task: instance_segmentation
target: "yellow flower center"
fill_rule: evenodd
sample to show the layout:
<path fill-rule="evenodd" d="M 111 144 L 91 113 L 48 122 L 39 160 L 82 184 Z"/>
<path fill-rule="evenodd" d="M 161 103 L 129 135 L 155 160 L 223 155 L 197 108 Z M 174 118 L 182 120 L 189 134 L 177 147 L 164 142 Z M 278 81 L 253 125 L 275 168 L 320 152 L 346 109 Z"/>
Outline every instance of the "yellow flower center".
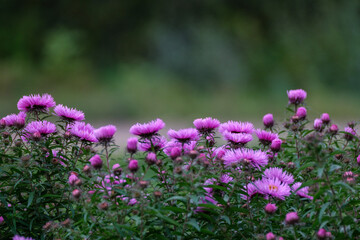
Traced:
<path fill-rule="evenodd" d="M 278 187 L 274 185 L 269 185 L 269 190 L 272 191 L 278 191 Z"/>

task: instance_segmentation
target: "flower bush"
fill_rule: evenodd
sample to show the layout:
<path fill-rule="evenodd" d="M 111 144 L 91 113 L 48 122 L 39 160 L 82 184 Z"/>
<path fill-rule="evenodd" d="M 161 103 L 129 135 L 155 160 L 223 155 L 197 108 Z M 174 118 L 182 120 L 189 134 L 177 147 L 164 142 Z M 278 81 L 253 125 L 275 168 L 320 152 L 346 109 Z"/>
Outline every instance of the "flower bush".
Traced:
<path fill-rule="evenodd" d="M 136 123 L 129 132 L 138 137 L 129 138 L 123 154 L 113 140 L 117 127 L 109 125 L 96 129 L 84 122 L 85 116 L 83 112 L 56 103 L 49 94 L 24 96 L 18 103 L 19 113 L 6 116 L 0 120 L 0 238 L 6 239 L 230 239 L 360 239 L 358 226 L 360 205 L 359 186 L 360 143 L 354 122 L 350 122 L 343 132 L 331 120 L 327 112 L 310 124 L 307 113 L 304 103 L 307 95 L 303 89 L 288 91 L 289 100 L 285 124 L 277 123 L 271 113 L 263 117 L 264 129 L 256 129 L 250 122 L 230 121 L 223 123 L 214 118 L 195 119 L 193 128 L 168 131 L 169 140 L 158 132 L 166 126 L 160 118 L 144 124 Z"/>

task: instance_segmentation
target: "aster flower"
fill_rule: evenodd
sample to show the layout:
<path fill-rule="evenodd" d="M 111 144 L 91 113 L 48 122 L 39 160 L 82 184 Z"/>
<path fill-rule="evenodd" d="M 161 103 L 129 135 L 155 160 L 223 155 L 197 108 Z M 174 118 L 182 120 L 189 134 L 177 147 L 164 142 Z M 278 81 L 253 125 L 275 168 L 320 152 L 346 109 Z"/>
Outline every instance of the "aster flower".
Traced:
<path fill-rule="evenodd" d="M 265 115 L 264 115 L 263 119 L 263 123 L 266 128 L 271 128 L 274 124 L 273 114 L 269 113 Z"/>
<path fill-rule="evenodd" d="M 298 213 L 296 212 L 290 212 L 286 214 L 285 222 L 290 225 L 292 225 L 298 222 L 299 220 Z"/>
<path fill-rule="evenodd" d="M 107 126 L 103 126 L 95 130 L 94 129 L 94 134 L 98 141 L 106 143 L 106 142 L 110 142 L 114 135 L 117 130 L 117 128 L 113 125 L 105 125 Z"/>
<path fill-rule="evenodd" d="M 36 137 L 46 136 L 55 132 L 56 132 L 56 128 L 55 124 L 52 123 L 45 120 L 43 121 L 35 121 L 31 122 L 27 125 L 23 131 L 24 131 L 24 137 L 27 139 L 37 136 Z"/>
<path fill-rule="evenodd" d="M 276 204 L 274 204 L 268 203 L 265 207 L 264 209 L 266 213 L 271 214 L 275 213 L 277 209 L 277 208 Z"/>
<path fill-rule="evenodd" d="M 255 133 L 257 136 L 259 140 L 263 145 L 267 145 L 271 144 L 271 143 L 274 139 L 278 138 L 278 135 L 276 133 L 272 133 L 264 130 L 259 129 L 255 131 Z"/>
<path fill-rule="evenodd" d="M 299 107 L 297 110 L 296 115 L 300 120 L 304 120 L 305 119 L 307 115 L 307 111 L 305 107 Z"/>
<path fill-rule="evenodd" d="M 24 96 L 18 101 L 17 106 L 20 111 L 29 112 L 47 112 L 49 108 L 54 107 L 56 103 L 55 102 L 52 96 L 48 94 L 43 94 L 41 97 L 38 93 L 37 95 Z"/>
<path fill-rule="evenodd" d="M 15 127 L 20 128 L 24 127 L 26 118 L 26 113 L 24 112 L 20 112 L 17 114 L 11 114 L 3 118 L 4 121 L 6 126 L 11 127 Z"/>
<path fill-rule="evenodd" d="M 271 179 L 276 178 L 280 180 L 282 182 L 287 184 L 291 184 L 294 182 L 294 178 L 293 178 L 292 174 L 288 173 L 282 169 L 280 168 L 275 167 L 273 168 L 269 168 L 264 171 L 264 174 L 266 178 Z"/>
<path fill-rule="evenodd" d="M 167 143 L 167 141 L 165 137 L 161 136 L 155 136 L 150 139 L 144 139 L 140 141 L 139 142 L 139 150 L 142 151 L 149 151 L 147 152 L 154 150 L 155 152 L 159 151 L 165 147 Z"/>
<path fill-rule="evenodd" d="M 299 196 L 303 198 L 307 198 L 311 200 L 313 200 L 313 197 L 308 195 L 309 189 L 309 187 L 308 186 L 301 188 L 300 188 L 302 184 L 301 182 L 297 182 L 293 184 L 291 188 L 294 193 L 295 193 Z"/>
<path fill-rule="evenodd" d="M 261 151 L 262 150 L 242 149 L 237 149 L 233 150 L 230 150 L 226 152 L 223 158 L 224 162 L 224 163 L 227 167 L 236 165 L 235 166 L 241 163 L 248 163 L 255 168 L 257 168 L 259 171 L 262 166 L 264 166 L 268 164 L 268 157 L 266 153 Z"/>
<path fill-rule="evenodd" d="M 329 124 L 331 120 L 329 114 L 328 113 L 324 113 L 321 115 L 321 119 L 323 123 L 327 125 L 328 124 Z"/>
<path fill-rule="evenodd" d="M 346 140 L 351 141 L 353 138 L 353 136 L 356 136 L 356 132 L 353 128 L 349 127 L 345 127 L 344 132 L 345 130 L 345 136 L 344 136 Z"/>
<path fill-rule="evenodd" d="M 208 117 L 207 118 L 201 119 L 195 119 L 193 123 L 196 128 L 200 133 L 204 134 L 208 134 L 212 132 L 214 130 L 219 127 L 220 123 L 219 120 Z"/>
<path fill-rule="evenodd" d="M 54 109 L 55 114 L 64 120 L 71 122 L 77 121 L 81 121 L 85 119 L 85 116 L 83 112 L 78 110 L 74 108 L 70 108 L 61 104 L 58 104 Z"/>
<path fill-rule="evenodd" d="M 297 105 L 303 103 L 304 100 L 306 99 L 307 95 L 306 91 L 305 91 L 301 89 L 297 89 L 295 90 L 291 90 L 287 91 L 288 98 L 289 100 L 289 104 L 293 104 Z"/>
<path fill-rule="evenodd" d="M 36 240 L 34 239 L 29 237 L 25 237 L 17 235 L 16 235 L 11 239 L 14 240 Z"/>
<path fill-rule="evenodd" d="M 213 188 L 209 187 L 205 187 L 208 185 L 215 185 L 217 182 L 218 181 L 214 178 L 210 178 L 212 179 L 207 179 L 204 184 L 204 188 L 205 190 L 208 194 L 212 194 L 213 192 Z"/>
<path fill-rule="evenodd" d="M 95 155 L 89 159 L 89 161 L 94 168 L 97 169 L 101 169 L 103 164 L 103 162 L 101 158 L 97 153 L 96 155 Z"/>
<path fill-rule="evenodd" d="M 280 151 L 282 143 L 282 140 L 278 138 L 274 139 L 271 143 L 270 147 L 273 152 L 277 152 Z"/>
<path fill-rule="evenodd" d="M 257 185 L 259 185 L 261 181 L 262 180 L 256 180 L 255 182 L 247 184 L 244 188 L 244 189 L 247 193 L 248 196 L 241 194 L 241 197 L 244 199 L 248 199 L 248 198 L 250 199 L 256 195 L 259 194 L 259 195 L 263 195 L 263 193 L 258 189 Z"/>
<path fill-rule="evenodd" d="M 199 133 L 197 130 L 197 129 L 192 128 L 189 128 L 185 129 L 181 129 L 177 131 L 170 129 L 168 132 L 169 137 L 176 140 L 179 142 L 184 143 L 191 141 L 195 141 L 199 139 Z"/>
<path fill-rule="evenodd" d="M 219 178 L 221 179 L 219 179 L 221 183 L 223 183 L 228 184 L 228 183 L 233 181 L 235 179 L 228 174 L 224 174 Z"/>
<path fill-rule="evenodd" d="M 164 153 L 169 156 L 171 156 L 172 149 L 180 149 L 180 151 L 184 151 L 184 154 L 188 154 L 190 151 L 195 149 L 197 141 L 191 141 L 183 144 L 174 139 L 173 139 L 166 144 L 164 148 Z"/>
<path fill-rule="evenodd" d="M 249 142 L 253 140 L 253 138 L 251 134 L 243 133 L 233 133 L 226 131 L 225 130 L 222 134 L 225 140 L 226 140 L 231 143 L 235 145 L 244 145 Z"/>
<path fill-rule="evenodd" d="M 127 143 L 127 151 L 132 154 L 133 154 L 137 152 L 137 147 L 138 141 L 136 137 L 130 137 L 132 138 L 128 138 Z"/>
<path fill-rule="evenodd" d="M 322 129 L 323 121 L 322 120 L 317 118 L 317 119 L 314 120 L 314 129 L 317 131 L 321 131 Z"/>
<path fill-rule="evenodd" d="M 219 128 L 219 132 L 222 133 L 226 131 L 230 132 L 231 133 L 243 133 L 252 134 L 254 129 L 254 127 L 252 123 L 248 122 L 230 121 L 227 122 L 222 124 L 221 124 Z"/>
<path fill-rule="evenodd" d="M 92 126 L 92 125 L 84 123 L 85 122 L 75 122 L 67 128 L 69 129 L 69 130 L 72 135 L 78 137 L 80 140 L 85 141 L 92 142 L 96 142 L 98 141 L 94 133 L 94 129 Z"/>
<path fill-rule="evenodd" d="M 134 125 L 130 128 L 130 132 L 131 134 L 139 136 L 143 138 L 147 138 L 151 137 L 156 134 L 162 129 L 165 127 L 165 123 L 160 119 L 157 119 L 150 122 L 142 124 L 138 123 Z"/>
<path fill-rule="evenodd" d="M 285 200 L 285 197 L 290 195 L 291 193 L 291 189 L 288 184 L 284 183 L 283 183 L 277 178 L 267 179 L 269 178 L 263 178 L 262 180 L 256 183 L 256 187 L 258 188 L 259 192 L 269 197 L 279 198 L 277 199 Z"/>

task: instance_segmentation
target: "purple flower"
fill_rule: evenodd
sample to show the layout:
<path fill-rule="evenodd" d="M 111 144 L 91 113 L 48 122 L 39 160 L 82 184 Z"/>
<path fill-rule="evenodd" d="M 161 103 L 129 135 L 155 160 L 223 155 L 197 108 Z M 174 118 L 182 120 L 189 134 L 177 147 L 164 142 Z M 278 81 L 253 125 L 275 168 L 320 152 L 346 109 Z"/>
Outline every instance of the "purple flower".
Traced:
<path fill-rule="evenodd" d="M 219 120 L 208 117 L 207 118 L 201 119 L 195 119 L 193 123 L 196 128 L 199 132 L 203 134 L 210 133 L 217 128 L 218 128 L 220 124 Z"/>
<path fill-rule="evenodd" d="M 267 179 L 269 178 L 263 178 L 262 180 L 256 183 L 256 187 L 258 188 L 259 192 L 267 196 L 269 196 L 283 200 L 285 200 L 285 197 L 290 195 L 291 194 L 291 190 L 288 184 L 284 183 L 283 183 L 277 178 Z"/>
<path fill-rule="evenodd" d="M 137 202 L 138 201 L 134 198 L 130 199 L 130 200 L 128 204 L 130 206 L 132 206 L 136 204 Z"/>
<path fill-rule="evenodd" d="M 290 104 L 294 104 L 297 105 L 303 103 L 304 99 L 306 99 L 307 95 L 306 91 L 305 91 L 301 89 L 297 89 L 295 90 L 291 90 L 287 91 L 287 93 L 289 101 Z"/>
<path fill-rule="evenodd" d="M 276 236 L 271 232 L 270 232 L 266 234 L 266 240 L 276 240 Z"/>
<path fill-rule="evenodd" d="M 155 153 L 153 152 L 149 152 L 146 157 L 145 160 L 149 165 L 152 165 L 156 163 L 157 161 L 157 157 Z"/>
<path fill-rule="evenodd" d="M 259 129 L 255 131 L 255 133 L 257 136 L 260 142 L 264 145 L 270 145 L 273 140 L 278 138 L 278 135 L 276 133 L 272 133 L 264 130 Z"/>
<path fill-rule="evenodd" d="M 49 108 L 54 107 L 56 103 L 55 102 L 52 96 L 48 94 L 43 94 L 41 97 L 38 93 L 37 95 L 24 96 L 18 101 L 17 106 L 20 111 L 29 112 L 35 111 L 40 112 L 47 112 Z"/>
<path fill-rule="evenodd" d="M 292 225 L 298 222 L 299 220 L 299 218 L 297 212 L 290 212 L 286 214 L 285 222 L 290 225 Z"/>
<path fill-rule="evenodd" d="M 309 189 L 308 185 L 307 187 L 300 188 L 302 183 L 301 182 L 297 182 L 293 184 L 291 188 L 292 188 L 292 191 L 296 193 L 299 196 L 303 198 L 307 198 L 311 200 L 313 200 L 313 197 L 308 195 Z"/>
<path fill-rule="evenodd" d="M 265 115 L 264 115 L 263 119 L 263 123 L 266 128 L 271 128 L 274 124 L 273 114 L 269 113 Z"/>
<path fill-rule="evenodd" d="M 249 142 L 253 140 L 253 138 L 251 134 L 243 133 L 233 133 L 226 131 L 225 130 L 222 134 L 224 138 L 224 139 L 233 144 L 236 145 L 241 144 L 239 145 L 244 145 Z"/>
<path fill-rule="evenodd" d="M 221 124 L 219 128 L 219 132 L 222 133 L 226 131 L 230 132 L 231 133 L 243 133 L 252 134 L 254 129 L 254 127 L 252 123 L 246 122 L 228 121 L 228 122 Z"/>
<path fill-rule="evenodd" d="M 160 119 L 157 119 L 150 122 L 142 124 L 138 123 L 134 125 L 130 128 L 130 132 L 131 134 L 139 136 L 143 138 L 147 138 L 151 137 L 156 134 L 159 131 L 165 127 L 165 123 Z"/>
<path fill-rule="evenodd" d="M 11 114 L 3 118 L 4 121 L 6 126 L 11 127 L 16 127 L 20 129 L 20 128 L 24 127 L 26 118 L 26 113 L 24 112 L 20 112 L 17 114 Z"/>
<path fill-rule="evenodd" d="M 15 235 L 12 240 L 36 240 L 34 239 L 29 237 L 25 237 L 17 235 Z"/>
<path fill-rule="evenodd" d="M 77 121 L 81 121 L 85 119 L 84 113 L 74 108 L 70 108 L 61 104 L 58 104 L 54 109 L 55 114 L 61 118 L 65 120 L 70 122 Z"/>
<path fill-rule="evenodd" d="M 233 181 L 234 180 L 233 177 L 232 177 L 228 174 L 223 174 L 220 178 L 220 182 L 223 183 L 229 184 L 228 183 Z"/>
<path fill-rule="evenodd" d="M 128 138 L 127 143 L 127 151 L 132 154 L 136 153 L 137 151 L 137 145 L 138 141 L 136 137 L 130 137 L 132 138 Z"/>
<path fill-rule="evenodd" d="M 317 118 L 317 119 L 314 120 L 314 129 L 317 131 L 321 131 L 322 129 L 322 124 L 323 124 L 322 120 Z"/>
<path fill-rule="evenodd" d="M 137 171 L 139 167 L 138 165 L 138 161 L 134 159 L 133 159 L 129 161 L 128 168 L 131 172 L 135 172 Z"/>
<path fill-rule="evenodd" d="M 236 149 L 234 150 L 230 150 L 226 152 L 223 158 L 224 162 L 225 165 L 229 167 L 230 166 L 236 166 L 240 163 L 250 164 L 252 166 L 260 170 L 261 167 L 267 165 L 268 163 L 268 157 L 266 153 L 261 151 L 262 150 L 242 149 Z"/>
<path fill-rule="evenodd" d="M 328 113 L 324 113 L 321 115 L 321 119 L 323 123 L 327 125 L 328 124 L 330 123 L 330 117 Z"/>
<path fill-rule="evenodd" d="M 183 144 L 179 142 L 176 140 L 172 140 L 168 142 L 164 148 L 164 153 L 169 156 L 171 156 L 171 153 L 174 148 L 176 148 L 180 150 L 180 152 L 184 151 L 184 154 L 188 154 L 190 151 L 195 149 L 197 141 L 191 141 Z M 177 151 L 179 150 L 174 150 Z"/>
<path fill-rule="evenodd" d="M 152 151 L 154 150 L 155 152 L 159 151 L 165 147 L 167 143 L 167 141 L 165 137 L 161 136 L 154 136 L 151 138 L 139 140 L 139 150 L 144 151 Z"/>
<path fill-rule="evenodd" d="M 0 218 L 0 226 L 4 221 L 4 219 L 1 215 Z"/>
<path fill-rule="evenodd" d="M 79 179 L 75 173 L 71 173 L 68 180 L 69 185 L 74 186 L 76 181 Z"/>
<path fill-rule="evenodd" d="M 307 111 L 305 107 L 299 107 L 297 110 L 296 115 L 300 120 L 304 120 L 305 119 L 307 115 Z"/>
<path fill-rule="evenodd" d="M 94 134 L 98 141 L 101 142 L 106 142 L 104 143 L 111 141 L 114 135 L 117 130 L 117 128 L 113 125 L 105 125 L 107 126 L 103 126 L 95 130 L 94 129 Z"/>
<path fill-rule="evenodd" d="M 92 126 L 92 125 L 84 123 L 85 122 L 74 122 L 73 124 L 68 127 L 70 132 L 72 135 L 77 137 L 84 141 L 92 142 L 96 142 L 98 141 L 94 133 L 94 129 Z"/>
<path fill-rule="evenodd" d="M 274 204 L 268 203 L 265 207 L 265 209 L 264 207 L 266 213 L 271 214 L 275 213 L 277 209 L 277 206 Z"/>
<path fill-rule="evenodd" d="M 282 140 L 278 138 L 274 139 L 271 143 L 270 147 L 273 152 L 276 152 L 280 151 L 282 142 Z"/>
<path fill-rule="evenodd" d="M 346 140 L 351 141 L 353 138 L 353 136 L 356 136 L 356 132 L 353 128 L 349 127 L 345 127 L 344 132 L 345 130 L 345 136 L 344 136 Z"/>
<path fill-rule="evenodd" d="M 181 129 L 177 131 L 170 129 L 168 132 L 168 136 L 169 134 L 170 138 L 177 140 L 177 141 L 182 143 L 186 143 L 190 141 L 195 141 L 199 139 L 199 133 L 197 130 L 197 129 L 192 128 L 188 128 L 186 129 Z"/>
<path fill-rule="evenodd" d="M 103 162 L 101 158 L 97 153 L 96 155 L 94 155 L 91 159 L 90 157 L 89 161 L 94 168 L 97 169 L 101 169 L 103 164 Z"/>
<path fill-rule="evenodd" d="M 43 121 L 35 121 L 31 122 L 25 127 L 24 132 L 24 136 L 26 139 L 30 139 L 31 137 L 35 137 L 37 138 L 42 136 L 46 136 L 49 134 L 56 132 L 56 128 L 55 124 L 52 123 L 45 120 Z"/>
<path fill-rule="evenodd" d="M 320 239 L 326 239 L 326 230 L 323 228 L 322 228 L 318 230 L 317 234 L 317 238 Z"/>
<path fill-rule="evenodd" d="M 360 155 L 358 155 L 357 160 L 358 165 L 360 165 Z"/>
<path fill-rule="evenodd" d="M 273 168 L 269 168 L 264 171 L 264 173 L 265 177 L 269 179 L 273 179 L 275 178 L 279 180 L 284 183 L 288 184 L 292 184 L 294 182 L 294 178 L 293 178 L 292 174 L 288 173 L 282 169 L 280 168 L 275 167 Z"/>
<path fill-rule="evenodd" d="M 330 133 L 335 134 L 337 134 L 338 130 L 338 126 L 336 124 L 332 124 L 330 127 Z"/>

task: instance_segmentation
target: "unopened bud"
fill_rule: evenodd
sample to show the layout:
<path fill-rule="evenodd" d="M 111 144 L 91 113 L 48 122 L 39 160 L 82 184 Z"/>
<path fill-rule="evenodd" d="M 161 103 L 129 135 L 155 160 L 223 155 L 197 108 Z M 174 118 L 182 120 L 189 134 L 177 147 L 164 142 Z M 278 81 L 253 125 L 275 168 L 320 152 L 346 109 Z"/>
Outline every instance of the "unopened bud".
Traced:
<path fill-rule="evenodd" d="M 2 133 L 2 135 L 4 138 L 8 138 L 10 135 L 10 133 L 5 131 L 5 132 Z"/>
<path fill-rule="evenodd" d="M 22 156 L 21 159 L 23 162 L 26 162 L 30 160 L 31 156 L 29 155 L 24 155 L 26 156 Z"/>
<path fill-rule="evenodd" d="M 199 154 L 198 151 L 194 150 L 191 150 L 189 153 L 190 158 L 195 159 L 198 155 Z"/>
<path fill-rule="evenodd" d="M 89 165 L 85 165 L 83 168 L 83 172 L 85 173 L 89 173 L 91 171 L 91 167 Z"/>
<path fill-rule="evenodd" d="M 147 181 L 141 180 L 143 181 L 139 181 L 139 183 L 140 187 L 144 189 L 145 188 L 149 185 L 149 182 Z"/>
<path fill-rule="evenodd" d="M 68 217 L 67 219 L 62 222 L 61 223 L 62 226 L 67 227 L 70 225 L 71 221 Z"/>
<path fill-rule="evenodd" d="M 41 134 L 39 132 L 35 132 L 34 134 L 33 132 L 32 138 L 33 136 L 33 140 L 38 141 L 41 139 Z"/>
<path fill-rule="evenodd" d="M 72 195 L 75 199 L 79 199 L 81 195 L 81 191 L 77 189 L 76 189 L 72 191 Z"/>
<path fill-rule="evenodd" d="M 99 209 L 103 210 L 107 210 L 109 205 L 107 204 L 109 203 L 104 202 L 99 204 Z"/>
<path fill-rule="evenodd" d="M 154 194 L 155 197 L 158 198 L 162 196 L 162 193 L 159 191 L 155 191 Z"/>

